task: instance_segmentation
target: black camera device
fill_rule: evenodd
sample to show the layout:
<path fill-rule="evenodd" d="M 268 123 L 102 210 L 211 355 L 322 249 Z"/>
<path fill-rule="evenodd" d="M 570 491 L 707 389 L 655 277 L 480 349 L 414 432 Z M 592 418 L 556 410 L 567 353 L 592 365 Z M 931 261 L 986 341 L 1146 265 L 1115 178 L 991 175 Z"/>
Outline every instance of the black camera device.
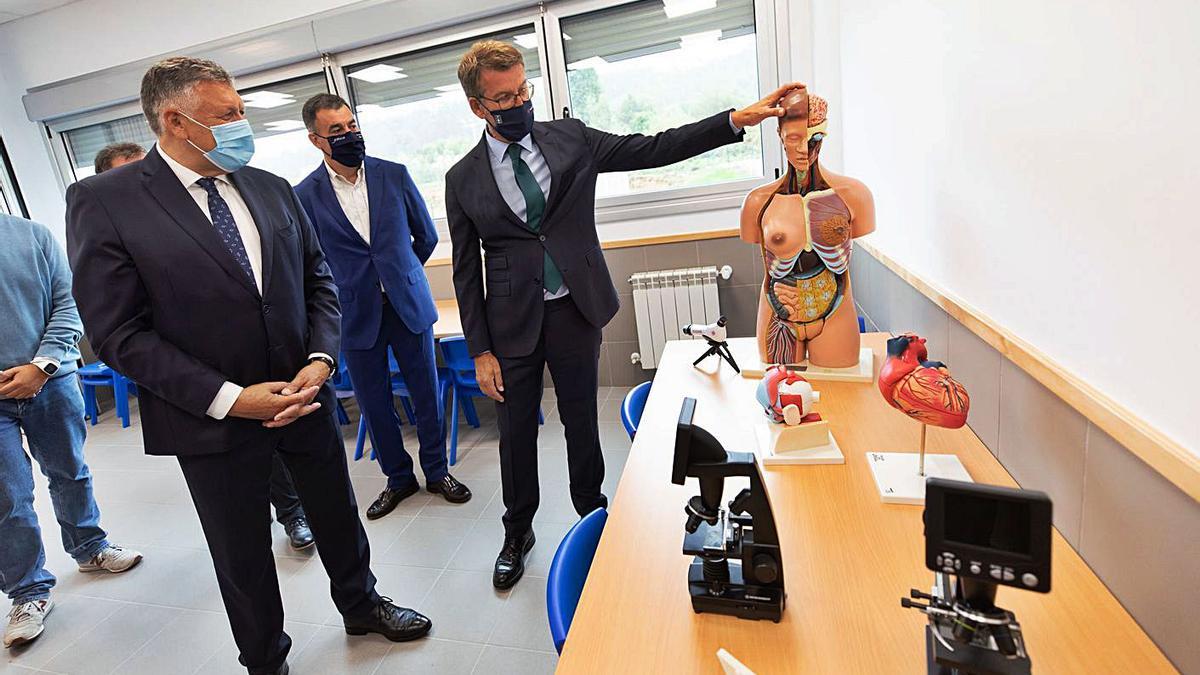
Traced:
<path fill-rule="evenodd" d="M 1027 675 L 1032 667 L 1015 614 L 994 604 L 998 584 L 1044 593 L 1050 591 L 1052 504 L 1046 493 L 934 478 L 927 479 L 925 504 L 926 566 L 936 573 L 932 594 L 913 589 L 909 598 L 902 598 L 902 606 L 920 610 L 930 618 L 926 630 L 929 675 Z"/>
<path fill-rule="evenodd" d="M 709 432 L 692 424 L 697 400 L 685 397 L 679 416 L 672 476 L 672 483 L 683 485 L 688 476 L 699 478 L 700 494 L 691 498 L 684 509 L 687 516 L 683 552 L 695 557 L 689 569 L 688 586 L 694 611 L 725 614 L 748 619 L 767 619 L 780 622 L 785 605 L 782 558 L 773 514 L 754 453 L 727 452 Z M 741 490 L 725 509 L 721 503 L 725 477 L 744 476 L 749 478 L 751 487 Z"/>

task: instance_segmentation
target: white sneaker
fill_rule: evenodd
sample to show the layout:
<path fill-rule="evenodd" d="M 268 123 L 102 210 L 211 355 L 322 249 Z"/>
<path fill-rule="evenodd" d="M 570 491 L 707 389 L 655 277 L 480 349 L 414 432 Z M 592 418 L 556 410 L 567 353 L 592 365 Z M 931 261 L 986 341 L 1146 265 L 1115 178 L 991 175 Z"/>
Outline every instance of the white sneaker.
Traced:
<path fill-rule="evenodd" d="M 45 616 L 52 610 L 53 602 L 47 598 L 15 605 L 8 615 L 8 620 L 3 639 L 4 647 L 8 648 L 33 641 L 43 632 Z"/>
<path fill-rule="evenodd" d="M 136 551 L 109 544 L 92 557 L 87 563 L 79 563 L 80 572 L 92 572 L 104 570 L 114 573 L 124 572 L 134 567 L 141 562 L 143 558 L 142 554 Z"/>

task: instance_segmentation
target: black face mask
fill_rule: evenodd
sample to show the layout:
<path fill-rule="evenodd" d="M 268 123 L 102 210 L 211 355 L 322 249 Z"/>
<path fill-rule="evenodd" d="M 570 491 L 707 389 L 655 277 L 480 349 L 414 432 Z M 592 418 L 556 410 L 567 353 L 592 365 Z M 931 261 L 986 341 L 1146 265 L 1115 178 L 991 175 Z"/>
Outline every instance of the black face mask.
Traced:
<path fill-rule="evenodd" d="M 494 119 L 493 127 L 502 137 L 511 142 L 517 142 L 531 133 L 534 119 L 532 100 L 527 100 L 523 104 L 502 110 L 494 111 L 489 111 Z"/>
<path fill-rule="evenodd" d="M 333 160 L 345 166 L 358 167 L 362 164 L 365 156 L 365 142 L 361 131 L 349 131 L 342 134 L 326 137 L 321 137 L 328 141 L 331 150 L 330 154 Z"/>

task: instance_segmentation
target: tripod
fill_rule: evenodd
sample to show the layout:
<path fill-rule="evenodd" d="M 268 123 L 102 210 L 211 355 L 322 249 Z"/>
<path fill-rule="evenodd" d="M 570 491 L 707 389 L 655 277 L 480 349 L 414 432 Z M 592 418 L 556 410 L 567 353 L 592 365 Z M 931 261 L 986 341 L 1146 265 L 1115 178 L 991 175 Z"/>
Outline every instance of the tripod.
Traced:
<path fill-rule="evenodd" d="M 724 359 L 734 370 L 735 372 L 740 374 L 740 369 L 735 361 L 726 341 L 717 341 L 705 335 L 704 337 L 709 346 L 708 350 L 693 362 L 693 366 L 697 366 L 703 361 L 710 356 L 717 355 Z"/>

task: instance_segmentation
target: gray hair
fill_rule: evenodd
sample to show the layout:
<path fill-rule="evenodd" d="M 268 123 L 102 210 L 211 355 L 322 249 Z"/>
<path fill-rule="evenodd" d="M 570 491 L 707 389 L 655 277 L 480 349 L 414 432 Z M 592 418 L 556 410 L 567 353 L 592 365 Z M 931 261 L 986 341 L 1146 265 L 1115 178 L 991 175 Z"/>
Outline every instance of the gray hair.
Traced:
<path fill-rule="evenodd" d="M 162 128 L 160 116 L 163 108 L 170 104 L 180 104 L 181 100 L 190 98 L 197 83 L 208 81 L 233 85 L 233 79 L 225 69 L 213 61 L 191 57 L 180 56 L 167 58 L 156 63 L 148 69 L 142 79 L 140 97 L 144 115 L 152 131 L 158 136 L 162 134 Z"/>

